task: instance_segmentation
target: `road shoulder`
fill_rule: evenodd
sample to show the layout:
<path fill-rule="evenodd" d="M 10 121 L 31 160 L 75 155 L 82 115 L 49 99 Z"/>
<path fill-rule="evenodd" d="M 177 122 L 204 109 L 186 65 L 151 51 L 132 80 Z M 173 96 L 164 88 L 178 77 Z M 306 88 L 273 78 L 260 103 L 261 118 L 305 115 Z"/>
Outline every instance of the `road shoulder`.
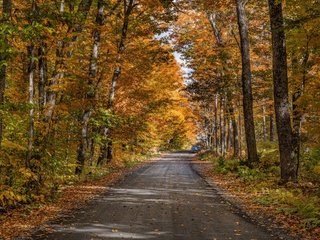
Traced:
<path fill-rule="evenodd" d="M 233 183 L 230 181 L 228 181 L 224 178 L 218 175 L 213 174 L 212 167 L 212 163 L 208 161 L 201 161 L 195 156 L 190 164 L 192 169 L 215 191 L 229 204 L 233 212 L 239 215 L 244 218 L 248 221 L 260 226 L 280 239 L 293 240 L 306 239 L 299 236 L 286 227 L 274 217 L 270 215 L 266 214 L 265 209 L 259 208 L 259 206 L 253 202 L 253 200 L 247 197 L 249 196 L 243 197 L 229 187 Z M 242 196 L 247 194 L 244 192 L 242 192 Z"/>
<path fill-rule="evenodd" d="M 142 162 L 134 166 L 127 168 L 120 168 L 115 170 L 111 173 L 98 179 L 90 180 L 73 185 L 64 187 L 56 200 L 52 203 L 45 203 L 28 205 L 22 206 L 9 212 L 0 222 L 0 239 L 6 240 L 15 239 L 27 239 L 27 237 L 40 230 L 46 229 L 46 227 L 49 223 L 80 209 L 84 207 L 93 199 L 109 190 L 114 185 L 122 181 L 127 176 L 147 166 L 153 162 L 157 161 L 160 157 L 154 157 L 147 161 Z"/>

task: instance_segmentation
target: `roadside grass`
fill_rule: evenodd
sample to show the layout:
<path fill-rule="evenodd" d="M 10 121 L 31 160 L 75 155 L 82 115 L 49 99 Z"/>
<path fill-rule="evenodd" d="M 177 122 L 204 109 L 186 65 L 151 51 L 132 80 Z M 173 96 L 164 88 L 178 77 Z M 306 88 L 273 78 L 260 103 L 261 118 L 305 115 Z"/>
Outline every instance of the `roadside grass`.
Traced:
<path fill-rule="evenodd" d="M 149 153 L 147 154 L 123 154 L 111 162 L 99 167 L 92 164 L 89 164 L 83 167 L 83 172 L 79 175 L 75 174 L 75 169 L 77 165 L 73 163 L 60 164 L 61 161 L 49 161 L 46 167 L 41 175 L 37 176 L 29 170 L 23 168 L 18 172 L 14 174 L 19 175 L 20 181 L 15 181 L 11 187 L 0 185 L 0 221 L 6 218 L 6 217 L 13 209 L 31 205 L 35 206 L 44 204 L 48 202 L 54 202 L 65 188 L 86 182 L 98 180 L 111 174 L 121 170 L 130 169 L 151 158 L 158 155 Z M 26 190 L 26 186 L 31 186 L 28 188 L 32 189 L 38 186 L 40 181 L 42 185 L 36 193 Z M 39 176 L 41 176 L 41 181 Z"/>
<path fill-rule="evenodd" d="M 149 160 L 158 156 L 159 154 L 134 154 L 122 155 L 120 159 L 116 159 L 112 162 L 102 167 L 86 166 L 83 172 L 80 176 L 74 174 L 75 164 L 70 164 L 64 167 L 63 174 L 53 176 L 55 185 L 47 186 L 52 192 L 42 192 L 37 196 L 33 196 L 32 201 L 28 200 L 20 199 L 16 193 L 10 190 L 7 192 L 4 191 L 0 192 L 0 239 L 12 239 L 22 234 L 28 233 L 31 229 L 42 224 L 50 219 L 54 219 L 60 212 L 67 211 L 80 206 L 94 195 L 105 190 L 107 186 L 121 178 L 124 175 Z M 6 205 L 3 200 L 7 201 L 10 200 L 9 205 Z"/>
<path fill-rule="evenodd" d="M 251 197 L 256 204 L 275 210 L 274 212 L 281 215 L 298 219 L 298 228 L 306 230 L 315 230 L 319 231 L 320 225 L 320 158 L 320 149 L 313 149 L 305 152 L 301 159 L 299 179 L 299 183 L 289 183 L 284 186 L 279 186 L 278 181 L 280 177 L 279 156 L 276 143 L 265 142 L 267 143 L 258 143 L 259 154 L 260 162 L 252 169 L 248 168 L 242 159 L 223 158 L 217 156 L 211 152 L 206 152 L 199 155 L 199 159 L 212 162 L 212 173 L 220 176 L 227 177 L 228 185 L 237 184 L 241 184 L 239 188 Z"/>

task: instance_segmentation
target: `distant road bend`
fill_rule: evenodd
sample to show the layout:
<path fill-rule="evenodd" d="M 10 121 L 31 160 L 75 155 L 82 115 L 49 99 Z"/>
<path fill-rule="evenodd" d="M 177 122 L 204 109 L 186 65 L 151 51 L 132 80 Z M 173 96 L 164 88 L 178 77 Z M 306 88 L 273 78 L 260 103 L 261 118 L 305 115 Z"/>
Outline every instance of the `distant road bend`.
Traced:
<path fill-rule="evenodd" d="M 193 171 L 190 164 L 193 153 L 177 153 L 167 154 L 160 159 L 136 171 L 128 176 L 105 193 L 97 197 L 84 208 L 76 212 L 71 216 L 51 224 L 52 233 L 37 233 L 31 239 L 55 239 L 60 240 L 65 239 L 70 240 L 129 239 L 186 240 L 222 240 L 226 239 L 261 240 L 277 239 L 260 227 L 249 222 L 236 213 L 233 213 L 228 203 L 226 203 L 216 190 L 211 187 L 199 176 Z"/>

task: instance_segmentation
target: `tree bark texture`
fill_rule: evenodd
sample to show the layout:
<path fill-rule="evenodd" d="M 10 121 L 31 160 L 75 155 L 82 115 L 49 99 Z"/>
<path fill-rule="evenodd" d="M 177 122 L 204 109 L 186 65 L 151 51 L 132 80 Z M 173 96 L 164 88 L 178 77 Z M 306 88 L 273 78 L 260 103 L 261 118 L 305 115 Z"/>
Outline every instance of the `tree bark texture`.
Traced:
<path fill-rule="evenodd" d="M 58 84 L 59 84 L 59 80 L 64 77 L 64 72 L 63 70 L 65 67 L 64 57 L 71 57 L 72 51 L 66 53 L 66 47 L 70 45 L 70 40 L 64 40 L 57 43 L 56 57 L 55 70 L 52 77 L 51 81 L 49 83 L 49 89 L 47 95 L 47 101 L 48 109 L 46 113 L 46 118 L 49 123 L 52 119 L 53 115 L 56 104 L 57 94 L 55 90 L 51 90 Z M 69 31 L 79 34 L 83 31 L 83 26 L 91 7 L 93 0 L 82 0 L 78 6 L 78 13 L 81 17 L 76 23 L 69 27 Z M 65 1 L 60 1 L 60 14 L 64 13 L 65 7 Z M 74 43 L 78 40 L 76 35 L 71 42 Z"/>
<path fill-rule="evenodd" d="M 299 67 L 299 64 L 292 64 L 294 69 L 293 70 L 294 75 L 296 70 L 297 71 L 299 72 L 297 73 L 298 79 L 301 75 L 301 80 L 298 84 L 298 86 L 294 92 L 292 98 L 292 112 L 293 118 L 292 116 L 293 132 L 293 151 L 295 156 L 297 156 L 297 162 L 296 173 L 298 177 L 299 166 L 300 164 L 300 159 L 301 137 L 301 128 L 303 116 L 303 110 L 299 105 L 299 101 L 302 96 L 303 96 L 306 83 L 307 79 L 307 75 L 309 58 L 310 54 L 309 49 L 309 40 L 307 40 L 307 43 L 302 61 L 301 67 Z"/>
<path fill-rule="evenodd" d="M 36 49 L 33 43 L 27 47 L 27 55 L 29 59 L 28 66 L 28 75 L 27 73 L 29 84 L 29 90 L 28 88 L 29 97 L 28 102 L 30 106 L 29 117 L 28 141 L 26 164 L 25 164 L 27 168 L 30 168 L 31 166 L 30 162 L 32 158 L 33 145 L 34 141 L 34 124 L 35 110 L 33 104 L 34 106 L 34 92 L 35 86 L 34 88 L 35 82 L 35 55 Z M 34 12 L 36 11 L 36 4 L 35 0 L 33 1 L 32 2 L 32 7 L 31 11 Z M 32 20 L 30 24 L 34 25 L 34 20 Z"/>
<path fill-rule="evenodd" d="M 236 0 L 237 10 L 238 23 L 240 36 L 240 40 L 242 61 L 242 83 L 243 101 L 244 121 L 246 141 L 247 146 L 248 166 L 253 167 L 254 163 L 258 162 L 258 157 L 257 152 L 254 121 L 253 110 L 253 98 L 252 94 L 251 73 L 250 48 L 249 44 L 248 23 L 246 16 L 245 9 L 246 0 Z"/>
<path fill-rule="evenodd" d="M 101 30 L 98 28 L 104 25 L 106 20 L 105 11 L 105 5 L 106 5 L 104 0 L 99 0 L 98 2 L 96 19 L 95 22 L 96 26 L 92 33 L 93 42 L 90 61 L 89 65 L 88 76 L 88 89 L 84 99 L 88 101 L 88 105 L 85 109 L 82 115 L 81 122 L 81 135 L 80 142 L 78 147 L 77 166 L 76 170 L 76 174 L 81 174 L 87 157 L 86 158 L 88 147 L 89 147 L 88 124 L 93 111 L 94 105 L 94 99 L 96 95 L 96 88 L 94 80 L 97 76 L 98 68 L 98 61 L 100 52 L 101 36 Z"/>
<path fill-rule="evenodd" d="M 281 175 L 280 183 L 285 183 L 291 180 L 296 182 L 297 176 L 296 168 L 297 164 L 297 157 L 293 150 L 293 137 L 291 125 L 290 106 L 288 96 L 288 82 L 286 42 L 284 28 L 284 24 L 282 8 L 282 2 L 275 0 L 269 0 L 269 10 L 272 36 L 273 58 L 273 73 L 274 95 L 276 121 L 279 144 Z"/>
<path fill-rule="evenodd" d="M 41 42 L 38 52 L 39 60 L 39 83 L 38 87 L 39 95 L 39 105 L 40 109 L 44 109 L 43 108 L 46 104 L 47 97 L 46 94 L 46 87 L 48 82 L 47 63 L 46 53 L 47 51 L 47 46 L 45 42 Z"/>
<path fill-rule="evenodd" d="M 215 122 L 214 127 L 214 131 L 215 147 L 215 151 L 217 155 L 218 153 L 219 146 L 218 131 L 218 96 L 216 93 L 214 101 L 214 122 Z"/>
<path fill-rule="evenodd" d="M 263 127 L 262 125 L 263 129 L 263 141 L 266 142 L 267 140 L 267 127 L 266 112 L 266 108 L 263 104 L 262 109 L 262 123 Z"/>
<path fill-rule="evenodd" d="M 109 96 L 107 102 L 107 106 L 109 110 L 113 111 L 115 98 L 116 94 L 116 90 L 117 82 L 121 74 L 122 60 L 122 56 L 125 50 L 125 44 L 127 37 L 127 33 L 129 24 L 130 16 L 133 10 L 136 5 L 134 0 L 123 0 L 124 10 L 123 26 L 122 27 L 120 39 L 118 43 L 117 56 L 115 66 L 111 80 Z M 108 142 L 103 144 L 100 151 L 100 159 L 103 159 L 108 162 L 112 161 L 113 155 L 113 149 L 112 138 Z M 112 130 L 110 129 L 105 129 L 108 127 L 103 127 L 106 128 L 102 131 L 105 133 L 111 134 Z M 100 160 L 101 163 L 104 160 Z"/>
<path fill-rule="evenodd" d="M 274 117 L 272 112 L 269 116 L 269 141 L 272 142 L 274 141 Z"/>
<path fill-rule="evenodd" d="M 233 151 L 233 157 L 235 157 L 235 158 L 239 156 L 239 145 L 238 132 L 238 128 L 233 106 L 231 102 L 229 105 L 229 112 L 231 120 L 232 132 L 232 140 L 234 153 Z"/>

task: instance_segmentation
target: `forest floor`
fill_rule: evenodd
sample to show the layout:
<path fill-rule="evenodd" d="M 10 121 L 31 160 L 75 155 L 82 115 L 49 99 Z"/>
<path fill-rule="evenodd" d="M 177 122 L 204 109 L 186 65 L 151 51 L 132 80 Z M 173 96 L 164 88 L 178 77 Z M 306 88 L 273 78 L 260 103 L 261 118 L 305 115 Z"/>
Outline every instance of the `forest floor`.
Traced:
<path fill-rule="evenodd" d="M 186 152 L 177 152 L 164 155 L 156 161 L 134 171 L 108 189 L 103 186 L 101 192 L 89 200 L 86 205 L 48 222 L 30 236 L 21 239 L 31 239 L 35 240 L 48 239 L 89 240 L 96 239 L 153 239 L 166 240 L 181 239 L 185 240 L 208 239 L 215 239 L 219 240 L 232 239 L 244 240 L 253 239 L 263 240 L 290 239 L 296 239 L 289 236 L 278 229 L 260 225 L 234 205 L 229 203 L 224 196 L 214 185 L 210 185 L 194 170 L 192 162 L 194 155 Z"/>
<path fill-rule="evenodd" d="M 271 193 L 257 191 L 254 185 L 257 184 L 253 181 L 251 183 L 238 176 L 232 174 L 220 173 L 215 169 L 215 164 L 210 161 L 199 160 L 199 158 L 195 158 L 193 162 L 195 170 L 211 185 L 214 185 L 217 190 L 233 205 L 245 213 L 250 218 L 269 228 L 276 228 L 288 233 L 291 236 L 306 240 L 318 240 L 320 235 L 320 227 L 312 228 L 308 228 L 304 227 L 304 220 L 296 215 L 294 214 L 286 214 L 284 210 L 291 209 L 287 206 L 283 206 L 283 210 L 274 204 L 273 203 L 265 204 L 258 199 L 262 199 L 267 195 Z M 276 186 L 269 186 L 270 188 L 281 193 L 282 190 Z M 307 203 L 305 203 L 306 207 Z"/>
<path fill-rule="evenodd" d="M 36 229 L 47 222 L 74 211 L 84 206 L 97 195 L 108 190 L 114 184 L 119 181 L 127 175 L 157 159 L 155 158 L 157 157 L 141 162 L 136 162 L 129 166 L 118 166 L 116 165 L 112 167 L 112 171 L 106 175 L 98 178 L 87 178 L 86 180 L 74 183 L 73 185 L 61 187 L 61 191 L 58 195 L 55 201 L 51 202 L 35 203 L 28 205 L 23 205 L 2 215 L 0 221 L 0 239 L 3 240 L 20 239 L 20 236 L 28 236 Z"/>

